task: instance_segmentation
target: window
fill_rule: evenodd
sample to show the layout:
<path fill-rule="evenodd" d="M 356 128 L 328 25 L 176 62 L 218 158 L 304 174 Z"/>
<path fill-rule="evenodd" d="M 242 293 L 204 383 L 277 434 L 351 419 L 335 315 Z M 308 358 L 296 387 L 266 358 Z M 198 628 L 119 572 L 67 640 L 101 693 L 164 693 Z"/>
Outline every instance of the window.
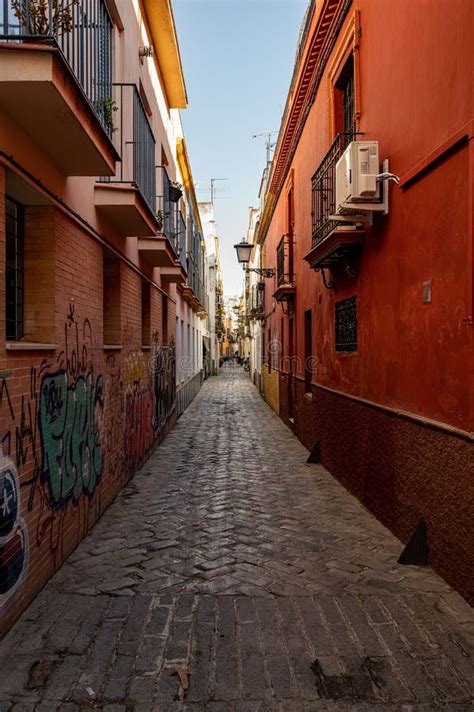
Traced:
<path fill-rule="evenodd" d="M 352 53 L 343 68 L 335 85 L 335 125 L 336 133 L 342 133 L 351 134 L 356 131 L 355 120 L 355 101 L 354 78 L 354 63 Z"/>
<path fill-rule="evenodd" d="M 291 188 L 288 193 L 287 214 L 287 231 L 288 235 L 293 235 L 294 217 L 294 199 L 293 188 Z"/>
<path fill-rule="evenodd" d="M 6 245 L 5 296 L 6 340 L 20 340 L 24 335 L 24 210 L 23 206 L 6 197 Z"/>
<path fill-rule="evenodd" d="M 313 338 L 312 327 L 312 310 L 310 309 L 304 312 L 304 347 L 305 351 L 304 374 L 305 393 L 311 393 L 312 369 L 313 354 L 312 345 Z"/>
<path fill-rule="evenodd" d="M 121 289 L 121 283 L 120 260 L 113 254 L 108 252 L 104 252 L 103 265 L 103 343 L 106 345 L 121 345 L 121 303 L 120 299 Z"/>
<path fill-rule="evenodd" d="M 354 296 L 347 299 L 335 303 L 335 350 L 339 352 L 356 352 L 358 347 L 357 340 L 357 310 L 356 297 Z"/>
<path fill-rule="evenodd" d="M 142 281 L 141 308 L 142 339 L 142 346 L 150 346 L 150 317 L 151 295 L 151 290 L 149 282 Z"/>

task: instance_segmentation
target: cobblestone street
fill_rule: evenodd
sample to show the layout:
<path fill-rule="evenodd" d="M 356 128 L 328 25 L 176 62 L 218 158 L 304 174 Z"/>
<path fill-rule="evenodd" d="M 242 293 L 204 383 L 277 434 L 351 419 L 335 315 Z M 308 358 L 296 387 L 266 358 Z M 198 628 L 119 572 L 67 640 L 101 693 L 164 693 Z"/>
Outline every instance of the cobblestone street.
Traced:
<path fill-rule="evenodd" d="M 474 620 L 470 607 L 428 568 L 403 567 L 396 563 L 403 546 L 320 466 L 306 464 L 308 453 L 264 402 L 241 369 L 226 368 L 219 377 L 210 379 L 163 443 L 0 644 L 0 710 L 78 710 L 186 712 L 307 712 L 315 710 L 473 710 L 472 665 L 468 655 L 468 640 Z"/>

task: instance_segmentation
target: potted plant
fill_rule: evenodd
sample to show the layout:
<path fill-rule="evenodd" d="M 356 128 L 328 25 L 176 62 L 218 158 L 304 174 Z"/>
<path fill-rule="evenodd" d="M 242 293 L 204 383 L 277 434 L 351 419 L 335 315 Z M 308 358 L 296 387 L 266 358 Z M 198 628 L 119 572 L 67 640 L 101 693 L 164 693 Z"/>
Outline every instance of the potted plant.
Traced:
<path fill-rule="evenodd" d="M 98 115 L 100 116 L 104 125 L 110 134 L 116 131 L 116 128 L 114 124 L 113 115 L 118 109 L 116 103 L 113 99 L 109 98 L 102 98 L 104 99 L 99 99 L 94 102 L 94 106 Z"/>
<path fill-rule="evenodd" d="M 73 28 L 73 10 L 74 6 L 79 4 L 79 0 L 70 0 L 63 3 L 53 2 L 51 6 L 51 17 L 50 14 L 50 3 L 46 0 L 15 0 L 11 0 L 11 6 L 15 16 L 19 21 L 20 26 L 25 29 L 26 34 L 34 36 L 51 36 L 56 37 L 59 35 L 70 32 Z"/>
<path fill-rule="evenodd" d="M 183 195 L 182 190 L 182 185 L 178 182 L 174 181 L 170 183 L 169 190 L 169 198 L 171 202 L 177 203 Z"/>

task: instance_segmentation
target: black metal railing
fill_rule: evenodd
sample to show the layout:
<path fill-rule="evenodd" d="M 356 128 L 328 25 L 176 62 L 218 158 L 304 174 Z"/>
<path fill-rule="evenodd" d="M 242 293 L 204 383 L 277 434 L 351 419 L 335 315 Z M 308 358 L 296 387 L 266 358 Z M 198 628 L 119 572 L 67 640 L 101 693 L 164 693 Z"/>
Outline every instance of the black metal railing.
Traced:
<path fill-rule="evenodd" d="M 263 315 L 265 311 L 264 299 L 265 295 L 265 287 L 264 282 L 259 282 L 256 284 L 252 285 L 250 296 L 250 317 L 257 317 Z"/>
<path fill-rule="evenodd" d="M 170 203 L 166 198 L 166 196 L 160 195 L 157 198 L 157 216 L 159 223 L 159 232 L 161 232 L 165 235 L 175 251 L 177 256 L 179 256 L 179 219 L 177 211 L 176 204 Z"/>
<path fill-rule="evenodd" d="M 163 224 L 165 234 L 169 237 L 174 231 L 174 209 L 175 205 L 172 205 L 169 197 L 170 181 L 168 174 L 165 167 L 161 166 L 162 196 Z"/>
<path fill-rule="evenodd" d="M 288 284 L 292 284 L 294 281 L 293 258 L 293 236 L 288 234 L 282 236 L 277 248 L 277 282 L 278 286 Z"/>
<path fill-rule="evenodd" d="M 170 198 L 170 191 L 171 183 L 165 166 L 158 166 L 161 171 L 161 195 L 158 196 L 158 214 L 161 225 L 161 230 L 165 235 L 172 246 L 183 267 L 186 267 L 186 223 L 179 209 L 179 203 L 173 202 Z"/>
<path fill-rule="evenodd" d="M 113 23 L 104 0 L 0 0 L 0 41 L 10 41 L 18 43 L 35 41 L 53 46 L 59 49 L 107 133 L 112 136 L 113 128 L 111 117 L 113 111 L 112 88 L 112 47 Z"/>
<path fill-rule="evenodd" d="M 156 178 L 155 155 L 155 138 L 142 100 L 136 85 L 129 83 L 113 84 L 113 106 L 111 116 L 116 146 L 121 156 L 121 161 L 118 165 L 118 171 L 114 177 L 104 177 L 99 180 L 103 182 L 126 184 L 133 184 L 138 189 L 152 212 L 156 215 Z"/>
<path fill-rule="evenodd" d="M 312 240 L 313 246 L 329 235 L 331 231 L 341 223 L 335 219 L 331 218 L 334 214 L 336 207 L 336 164 L 350 142 L 355 140 L 358 134 L 354 132 L 339 133 L 336 137 L 317 170 L 312 177 Z"/>
<path fill-rule="evenodd" d="M 186 222 L 181 212 L 178 212 L 178 241 L 177 239 L 179 253 L 178 254 L 179 259 L 183 267 L 186 267 Z"/>

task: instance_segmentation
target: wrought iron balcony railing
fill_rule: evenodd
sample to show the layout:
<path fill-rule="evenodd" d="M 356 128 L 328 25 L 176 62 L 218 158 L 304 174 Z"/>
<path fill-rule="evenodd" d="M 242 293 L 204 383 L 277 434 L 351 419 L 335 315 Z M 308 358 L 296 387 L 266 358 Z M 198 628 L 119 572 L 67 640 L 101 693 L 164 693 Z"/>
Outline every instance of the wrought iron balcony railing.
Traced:
<path fill-rule="evenodd" d="M 178 212 L 178 230 L 177 237 L 178 251 L 178 256 L 183 267 L 186 268 L 186 222 L 181 212 Z"/>
<path fill-rule="evenodd" d="M 130 184 L 136 186 L 152 212 L 156 215 L 156 178 L 155 155 L 155 138 L 136 84 L 121 83 L 113 85 L 113 100 L 110 120 L 113 125 L 113 130 L 117 137 L 115 141 L 121 156 L 121 161 L 118 165 L 118 171 L 114 178 L 104 177 L 99 180 L 109 183 Z"/>
<path fill-rule="evenodd" d="M 287 234 L 283 235 L 277 248 L 277 285 L 279 286 L 293 284 L 294 280 L 293 249 L 294 240 L 292 235 Z"/>
<path fill-rule="evenodd" d="M 179 209 L 179 203 L 171 200 L 170 195 L 171 182 L 165 167 L 160 165 L 161 171 L 161 188 L 162 194 L 158 199 L 158 213 L 162 226 L 161 228 L 171 244 L 183 267 L 186 268 L 186 237 L 187 233 L 185 220 Z"/>
<path fill-rule="evenodd" d="M 105 0 L 0 0 L 0 42 L 30 43 L 35 42 L 52 46 L 59 50 L 93 108 L 102 125 L 111 137 L 113 132 L 113 123 L 111 119 L 113 111 L 112 86 L 112 47 L 113 25 Z"/>
<path fill-rule="evenodd" d="M 265 311 L 264 301 L 265 291 L 265 285 L 263 281 L 256 284 L 252 285 L 249 301 L 249 313 L 251 317 L 256 318 L 263 316 Z"/>
<path fill-rule="evenodd" d="M 350 142 L 356 140 L 357 132 L 338 133 L 332 144 L 312 178 L 312 241 L 313 247 L 332 232 L 341 222 L 331 219 L 336 207 L 336 164 Z"/>

